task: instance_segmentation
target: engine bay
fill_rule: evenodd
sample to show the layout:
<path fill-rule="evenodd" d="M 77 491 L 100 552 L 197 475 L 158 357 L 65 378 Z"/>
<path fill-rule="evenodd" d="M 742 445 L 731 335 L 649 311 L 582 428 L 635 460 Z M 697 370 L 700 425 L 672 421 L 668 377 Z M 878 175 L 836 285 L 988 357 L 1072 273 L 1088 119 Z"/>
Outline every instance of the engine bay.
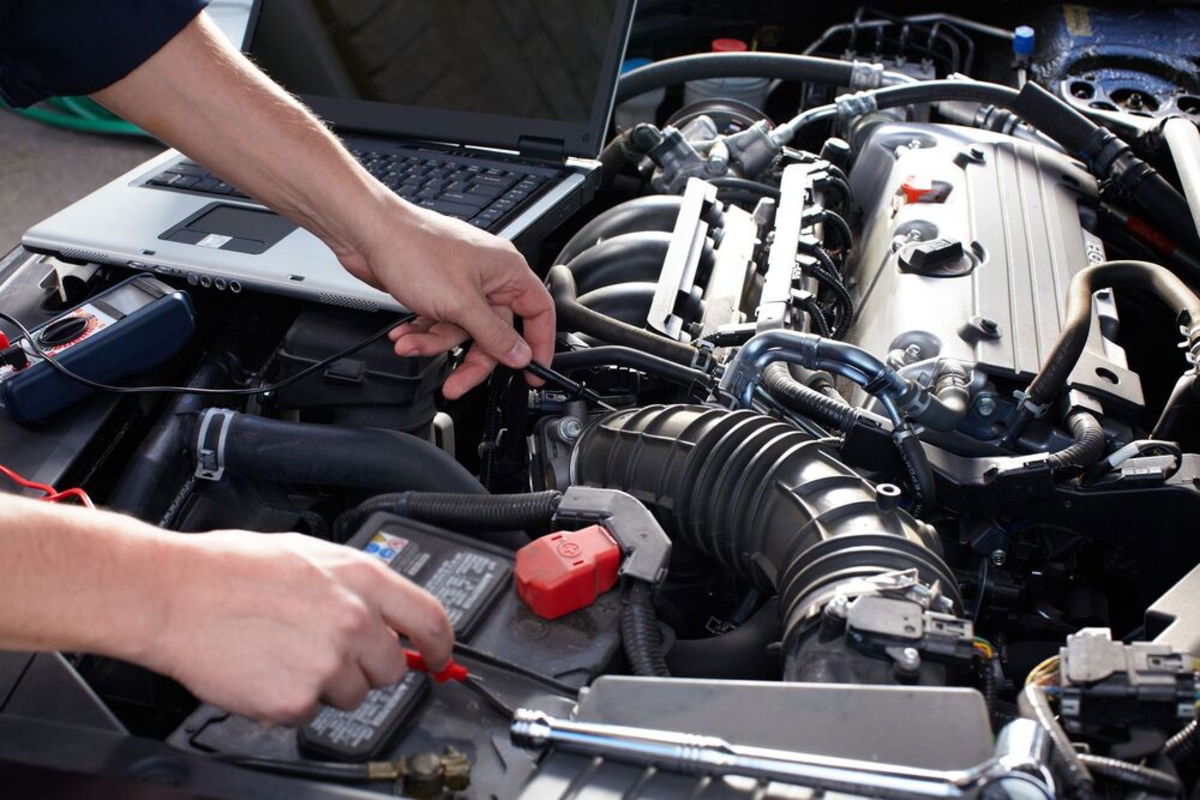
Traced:
<path fill-rule="evenodd" d="M 558 349 L 540 387 L 504 367 L 466 397 L 448 402 L 437 389 L 463 353 L 400 359 L 377 333 L 396 317 L 18 253 L 1 266 L 6 310 L 33 326 L 139 279 L 188 296 L 196 334 L 138 383 L 181 383 L 209 394 L 94 396 L 27 430 L 24 448 L 65 464 L 58 484 L 84 487 L 100 505 L 183 534 L 230 528 L 307 534 L 363 550 L 434 593 L 450 611 L 466 682 L 413 671 L 351 713 L 327 707 L 302 728 L 266 727 L 196 700 L 177 684 L 124 662 L 67 653 L 54 680 L 79 680 L 63 702 L 94 705 L 108 731 L 166 745 L 131 759 L 116 774 L 191 788 L 185 763 L 220 762 L 213 796 L 407 796 L 433 798 L 783 798 L 830 792 L 870 797 L 1196 796 L 1200 783 L 1196 723 L 1200 658 L 1200 388 L 1200 238 L 1185 196 L 1200 150 L 1173 146 L 1178 125 L 1200 124 L 1200 11 L 1187 5 L 1133 8 L 1031 7 L 1016 30 L 1003 3 L 950 12 L 817 9 L 807 18 L 788 4 L 642 3 L 626 55 L 657 59 L 624 75 L 596 198 L 528 257 L 556 301 Z M 756 47 L 721 60 L 694 54 L 717 35 L 742 37 Z"/>

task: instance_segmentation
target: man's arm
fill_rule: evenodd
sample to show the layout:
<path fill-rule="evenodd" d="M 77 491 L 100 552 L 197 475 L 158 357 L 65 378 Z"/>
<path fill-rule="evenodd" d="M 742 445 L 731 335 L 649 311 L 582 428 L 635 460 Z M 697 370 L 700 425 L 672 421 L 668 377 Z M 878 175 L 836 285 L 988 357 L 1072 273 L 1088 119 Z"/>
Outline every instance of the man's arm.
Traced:
<path fill-rule="evenodd" d="M 387 685 L 401 678 L 406 660 L 394 631 L 404 632 L 436 668 L 447 663 L 453 638 L 447 615 L 436 599 L 375 560 L 352 549 L 297 534 L 256 534 L 242 531 L 201 534 L 168 533 L 125 516 L 39 502 L 0 493 L 0 648 L 89 652 L 129 660 L 176 678 L 205 701 L 264 721 L 293 722 L 309 717 L 318 699 L 345 708 L 357 707 L 372 685 Z"/>
<path fill-rule="evenodd" d="M 497 362 L 519 369 L 533 359 L 548 365 L 553 355 L 554 311 L 549 295 L 511 244 L 457 221 L 404 202 L 366 172 L 311 113 L 238 53 L 202 13 L 147 61 L 124 78 L 93 95 L 99 102 L 184 152 L 242 190 L 321 237 L 350 273 L 390 293 L 422 317 L 393 336 L 398 355 L 433 355 L 473 337 L 475 344 L 466 362 L 445 382 L 444 393 L 453 399 L 485 379 Z M 522 316 L 528 344 L 511 326 L 512 315 Z"/>

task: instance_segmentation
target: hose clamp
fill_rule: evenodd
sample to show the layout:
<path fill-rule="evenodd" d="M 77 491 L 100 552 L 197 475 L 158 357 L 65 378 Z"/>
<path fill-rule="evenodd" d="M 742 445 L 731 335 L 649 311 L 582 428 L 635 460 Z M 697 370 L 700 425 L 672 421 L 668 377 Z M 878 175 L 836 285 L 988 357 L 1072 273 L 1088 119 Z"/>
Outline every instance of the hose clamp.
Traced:
<path fill-rule="evenodd" d="M 225 471 L 225 450 L 229 429 L 237 412 L 231 409 L 209 408 L 202 415 L 195 449 L 197 465 L 194 474 L 198 480 L 220 481 Z"/>
<path fill-rule="evenodd" d="M 884 72 L 883 64 L 854 61 L 851 66 L 849 87 L 854 90 L 867 90 L 879 88 L 883 84 Z"/>
<path fill-rule="evenodd" d="M 1039 404 L 1032 401 L 1026 392 L 1020 391 L 1014 391 L 1013 396 L 1017 402 L 1016 406 L 1018 411 L 1023 410 L 1033 417 L 1040 419 L 1046 415 L 1050 408 L 1050 403 Z"/>
<path fill-rule="evenodd" d="M 919 437 L 925 430 L 922 426 L 914 425 L 910 424 L 894 429 L 892 433 L 893 440 L 897 445 L 901 445 L 908 439 L 914 437 Z"/>
<path fill-rule="evenodd" d="M 879 109 L 873 92 L 862 91 L 851 94 L 845 94 L 835 98 L 835 104 L 839 120 L 845 123 L 874 112 Z"/>

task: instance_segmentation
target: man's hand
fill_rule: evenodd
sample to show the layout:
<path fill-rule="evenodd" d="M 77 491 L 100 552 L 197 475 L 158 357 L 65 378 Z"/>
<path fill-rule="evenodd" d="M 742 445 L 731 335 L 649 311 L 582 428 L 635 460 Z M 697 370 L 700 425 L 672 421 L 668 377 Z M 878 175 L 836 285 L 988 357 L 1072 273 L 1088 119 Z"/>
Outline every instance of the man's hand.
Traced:
<path fill-rule="evenodd" d="M 444 608 L 430 594 L 392 572 L 381 561 L 347 547 L 296 534 L 263 534 L 235 531 L 200 534 L 169 533 L 122 515 L 45 503 L 0 493 L 0 648 L 97 653 L 134 662 L 177 678 L 199 697 L 228 710 L 269 722 L 298 722 L 308 717 L 320 700 L 342 708 L 356 708 L 372 686 L 390 685 L 404 674 L 406 662 L 396 631 L 410 638 L 431 668 L 441 669 L 449 662 L 454 636 Z"/>
<path fill-rule="evenodd" d="M 553 300 L 512 244 L 467 224 L 396 200 L 384 203 L 380 220 L 366 229 L 360 248 L 338 256 L 349 272 L 397 297 L 420 318 L 390 333 L 398 356 L 433 355 L 455 347 L 470 338 L 475 341 L 464 362 L 446 381 L 442 392 L 453 400 L 487 378 L 498 362 L 518 370 L 533 360 L 548 365 L 553 357 L 555 326 Z M 518 334 L 512 324 L 514 313 L 523 319 L 525 339 Z"/>
<path fill-rule="evenodd" d="M 241 190 L 308 229 L 324 241 L 352 274 L 385 290 L 422 317 L 396 336 L 398 354 L 434 354 L 473 338 L 475 343 L 465 363 L 446 381 L 444 392 L 453 399 L 483 381 L 497 362 L 519 370 L 533 358 L 548 365 L 553 354 L 554 314 L 551 298 L 512 245 L 462 223 L 406 203 L 367 173 L 309 111 L 272 81 L 229 44 L 203 12 L 165 46 L 123 79 L 93 95 L 99 102 L 192 157 Z M 525 341 L 512 326 L 513 314 L 524 318 Z"/>
<path fill-rule="evenodd" d="M 357 708 L 371 688 L 392 685 L 404 675 L 407 665 L 396 631 L 411 639 L 433 669 L 442 669 L 449 661 L 454 636 L 445 610 L 432 595 L 391 571 L 382 562 L 353 549 L 298 534 L 254 534 L 238 530 L 185 536 L 193 567 L 168 602 L 165 628 L 144 663 L 180 681 L 203 700 L 262 721 L 294 724 L 311 718 L 318 700 L 343 709 Z"/>

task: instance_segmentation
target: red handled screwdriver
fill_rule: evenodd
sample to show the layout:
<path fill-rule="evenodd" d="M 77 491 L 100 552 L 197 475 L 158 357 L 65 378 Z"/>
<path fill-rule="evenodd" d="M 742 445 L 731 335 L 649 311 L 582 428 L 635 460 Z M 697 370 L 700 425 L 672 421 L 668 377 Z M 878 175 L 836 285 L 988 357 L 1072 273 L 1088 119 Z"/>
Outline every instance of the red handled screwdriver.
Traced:
<path fill-rule="evenodd" d="M 445 668 L 437 672 L 431 670 L 420 653 L 415 650 L 404 648 L 407 665 L 410 669 L 430 674 L 436 682 L 441 683 L 448 681 L 466 682 L 469 676 L 467 668 L 451 659 Z"/>

